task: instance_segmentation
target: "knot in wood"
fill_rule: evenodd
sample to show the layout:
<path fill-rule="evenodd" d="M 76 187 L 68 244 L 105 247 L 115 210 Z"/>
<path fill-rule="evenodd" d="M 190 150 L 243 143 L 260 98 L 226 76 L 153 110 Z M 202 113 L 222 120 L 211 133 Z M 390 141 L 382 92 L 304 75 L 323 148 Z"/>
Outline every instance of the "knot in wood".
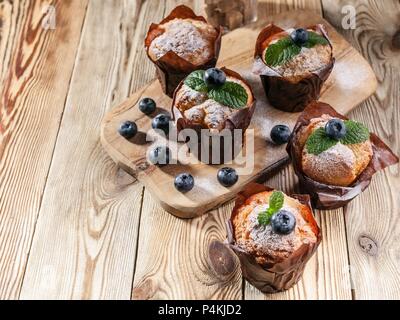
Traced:
<path fill-rule="evenodd" d="M 371 238 L 365 235 L 363 235 L 359 237 L 358 241 L 361 248 L 364 252 L 371 256 L 376 256 L 378 253 L 378 246 L 376 242 Z"/>
<path fill-rule="evenodd" d="M 219 241 L 212 241 L 209 246 L 209 255 L 212 266 L 216 273 L 221 275 L 226 276 L 234 272 L 235 268 L 235 261 L 233 256 L 231 252 L 226 245 Z"/>
<path fill-rule="evenodd" d="M 398 30 L 394 35 L 392 39 L 392 46 L 396 49 L 400 49 L 400 30 Z"/>

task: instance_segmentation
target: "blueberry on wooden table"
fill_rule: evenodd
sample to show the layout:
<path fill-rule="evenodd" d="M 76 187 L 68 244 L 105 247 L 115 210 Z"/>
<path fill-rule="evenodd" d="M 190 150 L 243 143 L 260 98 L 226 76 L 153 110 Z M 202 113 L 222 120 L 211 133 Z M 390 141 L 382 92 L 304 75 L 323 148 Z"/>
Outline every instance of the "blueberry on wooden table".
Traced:
<path fill-rule="evenodd" d="M 170 149 L 166 146 L 158 146 L 150 150 L 149 155 L 149 160 L 152 164 L 157 165 L 164 165 L 169 164 L 170 159 L 171 157 L 171 153 Z"/>
<path fill-rule="evenodd" d="M 206 69 L 204 76 L 204 81 L 209 88 L 214 88 L 221 87 L 226 81 L 226 77 L 225 73 L 221 70 L 217 68 L 211 68 L 207 70 Z"/>
<path fill-rule="evenodd" d="M 156 109 L 156 104 L 154 100 L 150 98 L 143 98 L 139 103 L 139 110 L 145 114 L 148 115 L 152 114 Z"/>
<path fill-rule="evenodd" d="M 217 178 L 220 184 L 226 187 L 230 187 L 234 185 L 238 180 L 238 175 L 235 169 L 227 167 L 224 167 L 219 170 L 217 174 Z"/>
<path fill-rule="evenodd" d="M 278 234 L 286 235 L 291 233 L 294 229 L 296 225 L 296 219 L 292 213 L 286 210 L 280 210 L 271 217 L 271 226 L 273 231 Z"/>
<path fill-rule="evenodd" d="M 184 193 L 190 191 L 194 186 L 194 179 L 192 175 L 188 173 L 182 173 L 178 175 L 175 178 L 174 184 L 176 189 L 180 192 Z"/>
<path fill-rule="evenodd" d="M 137 126 L 134 122 L 130 121 L 124 121 L 120 126 L 118 130 L 119 134 L 125 138 L 128 139 L 132 138 L 137 134 L 138 130 Z"/>
<path fill-rule="evenodd" d="M 336 140 L 340 140 L 342 138 L 346 135 L 346 127 L 344 122 L 340 119 L 330 119 L 325 126 L 325 132 L 327 136 L 331 138 Z"/>
<path fill-rule="evenodd" d="M 293 42 L 300 46 L 304 45 L 308 40 L 309 36 L 307 30 L 300 28 L 292 32 L 291 35 L 290 35 Z"/>
<path fill-rule="evenodd" d="M 284 125 L 277 125 L 273 127 L 270 134 L 271 139 L 275 144 L 280 145 L 284 144 L 288 142 L 291 134 L 290 128 L 288 126 Z"/>
<path fill-rule="evenodd" d="M 167 114 L 158 114 L 152 121 L 152 128 L 161 130 L 166 134 L 170 133 L 169 132 L 169 124 L 171 120 L 171 117 Z"/>

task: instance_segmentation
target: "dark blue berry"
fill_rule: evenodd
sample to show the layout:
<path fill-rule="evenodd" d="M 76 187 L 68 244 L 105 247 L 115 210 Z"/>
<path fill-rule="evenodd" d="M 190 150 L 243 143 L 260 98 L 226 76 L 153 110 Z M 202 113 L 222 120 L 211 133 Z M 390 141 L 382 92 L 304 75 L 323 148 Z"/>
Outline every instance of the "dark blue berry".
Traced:
<path fill-rule="evenodd" d="M 158 114 L 152 121 L 152 128 L 161 130 L 167 135 L 169 132 L 169 126 L 171 119 L 171 118 L 169 115 L 165 114 Z"/>
<path fill-rule="evenodd" d="M 139 110 L 145 114 L 148 115 L 152 114 L 156 109 L 156 104 L 154 100 L 150 98 L 143 98 L 139 103 Z"/>
<path fill-rule="evenodd" d="M 333 120 L 329 120 L 325 126 L 325 132 L 327 136 L 331 138 L 336 140 L 340 140 L 342 138 L 346 135 L 346 127 L 344 122 L 340 119 L 331 119 Z"/>
<path fill-rule="evenodd" d="M 162 165 L 169 164 L 169 163 L 171 156 L 171 152 L 169 148 L 165 146 L 157 146 L 149 152 L 149 161 L 153 164 L 158 165 Z"/>
<path fill-rule="evenodd" d="M 291 134 L 290 128 L 288 126 L 284 125 L 277 125 L 273 127 L 270 134 L 271 139 L 275 144 L 280 145 L 287 143 Z"/>
<path fill-rule="evenodd" d="M 119 134 L 125 138 L 128 139 L 132 138 L 137 134 L 138 130 L 137 126 L 134 122 L 130 121 L 126 121 L 122 123 L 121 124 L 118 130 Z"/>
<path fill-rule="evenodd" d="M 217 174 L 217 178 L 221 185 L 225 186 L 226 187 L 230 187 L 234 185 L 238 180 L 238 175 L 235 169 L 227 167 L 224 167 L 219 170 Z"/>
<path fill-rule="evenodd" d="M 291 212 L 284 210 L 280 210 L 271 217 L 271 224 L 272 230 L 276 233 L 284 235 L 290 234 L 294 229 L 296 225 L 296 220 L 294 216 Z"/>
<path fill-rule="evenodd" d="M 206 69 L 204 76 L 204 81 L 208 87 L 212 88 L 216 88 L 222 86 L 226 81 L 226 77 L 225 73 L 221 70 L 217 68 L 211 68 L 207 70 Z"/>
<path fill-rule="evenodd" d="M 194 184 L 194 180 L 193 176 L 187 173 L 182 173 L 178 175 L 175 178 L 174 184 L 176 189 L 180 192 L 184 193 L 189 191 L 193 188 Z"/>
<path fill-rule="evenodd" d="M 304 45 L 308 40 L 309 36 L 307 30 L 300 28 L 298 29 L 297 29 L 291 33 L 291 38 L 293 42 L 300 46 Z"/>

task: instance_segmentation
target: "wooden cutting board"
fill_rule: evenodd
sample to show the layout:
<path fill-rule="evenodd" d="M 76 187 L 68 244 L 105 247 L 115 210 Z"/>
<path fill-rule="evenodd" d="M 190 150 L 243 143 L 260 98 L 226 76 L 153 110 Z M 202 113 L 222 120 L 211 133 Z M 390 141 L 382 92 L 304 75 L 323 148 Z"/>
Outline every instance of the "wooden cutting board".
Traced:
<path fill-rule="evenodd" d="M 117 164 L 144 184 L 167 211 L 182 218 L 191 218 L 202 214 L 233 198 L 247 183 L 267 176 L 270 172 L 286 163 L 288 158 L 284 146 L 275 146 L 269 140 L 269 134 L 272 127 L 277 124 L 285 124 L 293 128 L 298 115 L 280 111 L 270 106 L 265 97 L 259 77 L 251 73 L 256 38 L 263 26 L 255 26 L 251 28 L 241 28 L 223 36 L 222 45 L 218 66 L 225 66 L 238 72 L 251 83 L 257 102 L 256 110 L 249 129 L 254 129 L 255 144 L 253 153 L 247 155 L 247 161 L 254 161 L 254 168 L 244 173 L 242 166 L 228 165 L 236 168 L 240 174 L 239 180 L 232 188 L 225 188 L 219 184 L 216 177 L 218 169 L 224 165 L 210 165 L 202 164 L 186 165 L 178 164 L 158 167 L 148 163 L 146 153 L 153 142 L 146 142 L 146 134 L 151 128 L 151 119 L 157 114 L 171 110 L 171 99 L 164 95 L 157 80 L 150 83 L 131 96 L 123 103 L 110 111 L 103 119 L 101 130 L 101 141 L 105 149 Z M 367 61 L 326 21 L 315 13 L 303 11 L 291 11 L 274 16 L 269 20 L 282 28 L 303 27 L 323 22 L 327 29 L 333 44 L 336 61 L 333 71 L 323 88 L 320 100 L 330 104 L 340 112 L 346 114 L 375 92 L 377 85 L 377 80 Z M 189 172 L 194 176 L 195 186 L 190 192 L 183 194 L 174 189 L 174 177 L 181 172 Z M 133 139 L 129 141 L 120 136 L 117 131 L 120 123 L 127 120 L 135 121 L 140 131 Z M 138 102 L 145 97 L 151 97 L 156 101 L 158 108 L 154 115 L 146 116 L 137 109 Z"/>

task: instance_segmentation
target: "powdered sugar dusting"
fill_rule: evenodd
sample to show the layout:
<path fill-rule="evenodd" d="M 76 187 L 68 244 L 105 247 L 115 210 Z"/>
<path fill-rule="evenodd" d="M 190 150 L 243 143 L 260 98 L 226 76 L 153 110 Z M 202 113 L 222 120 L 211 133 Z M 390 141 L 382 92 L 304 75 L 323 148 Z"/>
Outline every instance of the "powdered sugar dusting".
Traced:
<path fill-rule="evenodd" d="M 167 52 L 172 51 L 182 58 L 196 65 L 203 63 L 209 59 L 214 54 L 213 50 L 214 46 L 213 41 L 215 40 L 217 32 L 212 26 L 204 22 L 187 19 L 174 19 L 159 27 L 165 29 L 165 32 L 153 40 L 150 46 L 150 53 L 158 59 L 165 55 Z"/>
<path fill-rule="evenodd" d="M 248 226 L 247 226 L 250 237 L 258 251 L 263 254 L 270 255 L 277 251 L 284 251 L 289 254 L 298 248 L 302 243 L 301 239 L 295 231 L 287 235 L 278 234 L 273 231 L 270 224 L 263 226 L 258 223 L 258 214 L 268 209 L 268 204 L 256 206 L 248 218 Z M 304 220 L 296 209 L 288 206 L 284 205 L 282 209 L 289 211 L 296 217 L 296 229 L 304 227 Z"/>

